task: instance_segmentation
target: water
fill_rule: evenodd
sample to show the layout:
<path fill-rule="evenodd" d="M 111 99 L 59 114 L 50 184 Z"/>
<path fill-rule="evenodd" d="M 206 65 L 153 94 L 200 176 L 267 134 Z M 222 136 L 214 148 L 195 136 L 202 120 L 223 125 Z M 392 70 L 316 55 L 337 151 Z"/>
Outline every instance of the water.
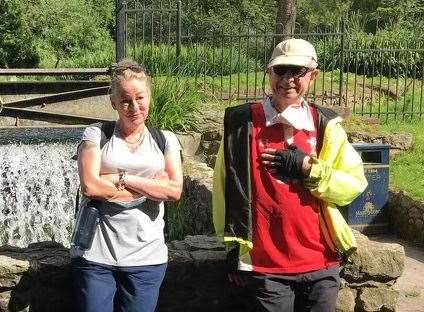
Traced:
<path fill-rule="evenodd" d="M 75 195 L 79 184 L 76 161 L 71 159 L 75 152 L 82 129 L 74 128 L 50 128 L 46 129 L 0 129 L 0 245 L 7 244 L 15 246 L 24 247 L 30 243 L 48 240 L 56 241 L 68 247 L 74 222 Z"/>

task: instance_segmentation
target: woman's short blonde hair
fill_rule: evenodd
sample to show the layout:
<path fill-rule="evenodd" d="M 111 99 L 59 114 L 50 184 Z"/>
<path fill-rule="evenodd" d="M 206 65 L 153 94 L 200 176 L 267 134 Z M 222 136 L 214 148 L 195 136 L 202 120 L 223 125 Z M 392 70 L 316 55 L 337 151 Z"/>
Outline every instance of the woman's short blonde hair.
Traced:
<path fill-rule="evenodd" d="M 133 79 L 138 79 L 145 82 L 150 96 L 151 90 L 151 85 L 150 78 L 147 74 L 144 66 L 131 59 L 123 59 L 117 63 L 112 72 L 111 89 L 111 97 L 117 97 L 120 85 L 123 81 L 127 81 Z"/>

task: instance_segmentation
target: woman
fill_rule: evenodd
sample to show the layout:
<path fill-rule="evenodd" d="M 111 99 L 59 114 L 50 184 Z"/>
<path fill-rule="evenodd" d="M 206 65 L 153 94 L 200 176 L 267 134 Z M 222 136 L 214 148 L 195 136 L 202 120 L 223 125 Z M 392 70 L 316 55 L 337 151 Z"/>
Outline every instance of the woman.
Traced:
<path fill-rule="evenodd" d="M 84 132 L 78 151 L 78 166 L 82 192 L 85 200 L 92 198 L 101 200 L 100 217 L 91 248 L 86 251 L 71 249 L 75 296 L 78 311 L 102 312 L 115 311 L 154 311 L 157 303 L 159 289 L 165 273 L 167 260 L 167 248 L 164 241 L 163 229 L 164 201 L 179 200 L 182 189 L 182 175 L 180 153 L 181 148 L 175 135 L 168 131 L 162 131 L 165 141 L 164 152 L 160 149 L 157 142 L 146 126 L 151 97 L 150 81 L 143 67 L 129 59 L 118 63 L 112 79 L 111 90 L 111 104 L 119 116 L 112 135 L 108 140 L 100 123 L 89 126 Z"/>

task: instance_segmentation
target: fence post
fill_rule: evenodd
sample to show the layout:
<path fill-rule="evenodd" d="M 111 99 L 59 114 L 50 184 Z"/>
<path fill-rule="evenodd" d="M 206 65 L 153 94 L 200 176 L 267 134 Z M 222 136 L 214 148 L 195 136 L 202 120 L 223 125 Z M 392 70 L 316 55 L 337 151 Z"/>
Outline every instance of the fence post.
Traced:
<path fill-rule="evenodd" d="M 343 16 L 341 23 L 341 41 L 340 60 L 340 64 L 339 83 L 339 106 L 343 105 L 342 104 L 343 83 L 343 70 L 344 66 L 345 48 L 345 34 L 346 36 L 345 21 Z"/>
<path fill-rule="evenodd" d="M 116 3 L 116 63 L 126 57 L 126 16 L 127 0 L 117 0 Z"/>
<path fill-rule="evenodd" d="M 178 0 L 177 3 L 177 25 L 176 44 L 176 58 L 177 72 L 180 68 L 180 63 L 181 47 L 182 27 L 182 7 L 181 0 Z"/>

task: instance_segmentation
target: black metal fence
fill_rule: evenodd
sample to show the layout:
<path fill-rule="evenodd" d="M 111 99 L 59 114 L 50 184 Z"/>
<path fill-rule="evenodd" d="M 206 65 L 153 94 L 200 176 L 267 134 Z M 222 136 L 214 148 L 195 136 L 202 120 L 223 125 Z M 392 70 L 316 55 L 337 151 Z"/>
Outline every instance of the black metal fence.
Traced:
<path fill-rule="evenodd" d="M 258 31 L 243 27 L 236 27 L 233 32 L 217 33 L 212 31 L 200 33 L 186 22 L 181 1 L 169 0 L 156 1 L 142 0 L 119 0 L 117 14 L 117 55 L 118 59 L 128 56 L 142 62 L 153 76 L 162 76 L 175 75 L 186 78 L 196 88 L 201 88 L 208 96 L 220 100 L 231 100 L 244 101 L 261 98 L 268 92 L 265 68 L 273 47 L 280 41 L 283 35 L 274 33 L 273 28 Z M 384 119 L 421 119 L 424 112 L 423 104 L 424 64 L 424 49 L 390 48 L 376 48 L 356 47 L 342 21 L 334 31 L 320 31 L 295 33 L 294 36 L 308 40 L 314 44 L 317 50 L 321 73 L 310 89 L 309 96 L 319 104 L 349 106 L 356 114 L 372 116 Z"/>

